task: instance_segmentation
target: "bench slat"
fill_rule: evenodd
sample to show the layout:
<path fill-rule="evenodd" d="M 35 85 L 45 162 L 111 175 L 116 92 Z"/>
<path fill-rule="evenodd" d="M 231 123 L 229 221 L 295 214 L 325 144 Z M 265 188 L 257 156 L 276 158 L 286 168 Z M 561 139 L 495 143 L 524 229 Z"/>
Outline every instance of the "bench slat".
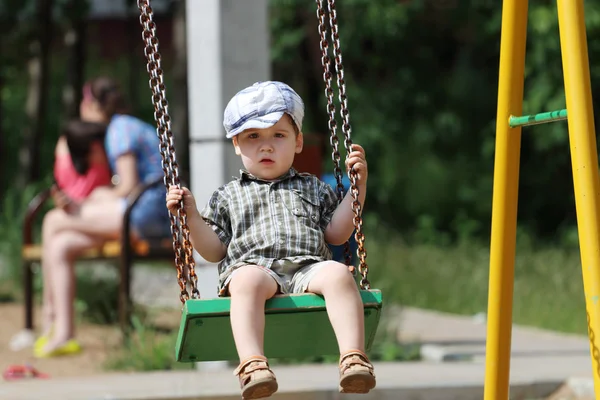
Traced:
<path fill-rule="evenodd" d="M 157 241 L 135 240 L 131 245 L 135 255 L 141 257 L 147 257 L 153 254 L 158 253 L 166 256 L 172 253 L 172 243 L 170 239 L 165 239 Z M 87 250 L 80 255 L 79 259 L 115 259 L 119 257 L 121 253 L 121 243 L 116 240 L 106 242 L 102 245 L 96 248 Z M 42 245 L 38 244 L 23 245 L 22 254 L 23 259 L 27 261 L 40 261 L 42 256 Z"/>

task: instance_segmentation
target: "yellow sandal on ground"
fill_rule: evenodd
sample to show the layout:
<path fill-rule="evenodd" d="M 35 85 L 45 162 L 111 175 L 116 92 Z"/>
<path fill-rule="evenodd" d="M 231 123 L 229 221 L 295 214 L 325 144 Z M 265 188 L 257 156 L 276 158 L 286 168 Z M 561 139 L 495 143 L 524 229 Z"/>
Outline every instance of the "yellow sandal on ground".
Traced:
<path fill-rule="evenodd" d="M 243 361 L 234 372 L 234 376 L 238 376 L 242 393 L 242 400 L 248 400 L 269 397 L 278 390 L 278 384 L 275 375 L 270 369 L 266 357 L 262 356 L 254 356 Z"/>
<path fill-rule="evenodd" d="M 49 341 L 52 336 L 53 332 L 53 326 L 51 326 L 49 330 L 46 333 L 39 336 L 34 343 L 33 348 L 36 349 L 40 349 L 37 351 L 41 351 Z"/>
<path fill-rule="evenodd" d="M 340 370 L 339 393 L 358 393 L 363 394 L 368 392 L 375 387 L 376 383 L 373 366 L 370 362 L 366 354 L 357 350 L 353 350 L 344 354 L 340 357 L 339 370 Z"/>
<path fill-rule="evenodd" d="M 33 345 L 34 349 L 38 349 L 41 350 L 47 344 L 49 340 L 49 336 L 43 335 L 36 339 L 36 340 Z"/>
<path fill-rule="evenodd" d="M 73 355 L 77 354 L 81 352 L 81 345 L 74 339 L 70 339 L 62 345 L 48 352 L 44 352 L 44 346 L 34 348 L 34 356 L 37 358 L 48 358 L 60 356 Z"/>

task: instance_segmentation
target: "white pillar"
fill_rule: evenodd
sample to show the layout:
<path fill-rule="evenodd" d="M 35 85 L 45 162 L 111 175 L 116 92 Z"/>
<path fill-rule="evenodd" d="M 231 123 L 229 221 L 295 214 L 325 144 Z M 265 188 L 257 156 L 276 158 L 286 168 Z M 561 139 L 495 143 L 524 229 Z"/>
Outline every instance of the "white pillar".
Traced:
<path fill-rule="evenodd" d="M 270 76 L 270 51 L 268 29 L 268 0 L 187 0 L 186 10 L 190 143 L 190 185 L 199 207 L 203 207 L 217 188 L 239 175 L 239 170 L 242 166 L 240 159 L 234 153 L 230 140 L 226 140 L 222 123 L 224 108 L 231 97 L 239 90 L 257 81 L 268 80 Z M 199 289 L 203 298 L 217 297 L 217 273 L 216 264 L 208 263 L 196 253 L 196 258 Z"/>

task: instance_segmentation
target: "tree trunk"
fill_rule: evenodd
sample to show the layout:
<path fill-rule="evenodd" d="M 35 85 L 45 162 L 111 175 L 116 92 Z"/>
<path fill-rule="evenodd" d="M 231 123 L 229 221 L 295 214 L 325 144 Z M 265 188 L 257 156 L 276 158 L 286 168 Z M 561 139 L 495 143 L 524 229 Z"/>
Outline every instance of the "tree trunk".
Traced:
<path fill-rule="evenodd" d="M 52 12 L 53 0 L 37 0 L 37 16 L 36 20 L 37 26 L 37 38 L 33 44 L 34 53 L 28 64 L 28 71 L 30 76 L 26 110 L 26 114 L 30 122 L 29 126 L 25 128 L 20 153 L 20 160 L 22 176 L 17 180 L 21 187 L 39 179 L 41 175 L 40 164 L 40 156 L 41 144 L 46 122 L 49 77 L 50 67 L 50 50 L 52 39 Z"/>
<path fill-rule="evenodd" d="M 188 103 L 187 66 L 186 21 L 185 11 L 186 7 L 185 0 L 181 0 L 175 3 L 173 30 L 174 50 L 173 90 L 170 93 L 173 98 L 172 116 L 173 122 L 172 129 L 175 137 L 177 158 L 182 178 L 189 183 L 189 138 Z"/>
<path fill-rule="evenodd" d="M 67 77 L 63 91 L 63 103 L 64 115 L 66 119 L 76 118 L 79 114 L 79 105 L 82 95 L 82 87 L 84 83 L 84 73 L 86 54 L 85 48 L 86 26 L 87 7 L 86 0 L 69 0 L 66 6 L 67 14 L 67 25 L 64 35 L 64 41 L 67 52 L 68 61 L 67 64 Z"/>

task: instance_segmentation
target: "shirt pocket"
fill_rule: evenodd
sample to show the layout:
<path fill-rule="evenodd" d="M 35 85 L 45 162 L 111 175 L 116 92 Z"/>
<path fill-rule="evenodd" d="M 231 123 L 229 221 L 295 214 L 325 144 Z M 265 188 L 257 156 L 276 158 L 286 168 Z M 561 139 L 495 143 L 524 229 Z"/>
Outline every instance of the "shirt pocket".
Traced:
<path fill-rule="evenodd" d="M 303 192 L 297 189 L 293 189 L 288 191 L 286 196 L 284 196 L 284 205 L 294 216 L 306 222 L 310 221 L 312 226 L 318 226 L 320 218 L 320 205 L 318 196 L 316 194 Z"/>

